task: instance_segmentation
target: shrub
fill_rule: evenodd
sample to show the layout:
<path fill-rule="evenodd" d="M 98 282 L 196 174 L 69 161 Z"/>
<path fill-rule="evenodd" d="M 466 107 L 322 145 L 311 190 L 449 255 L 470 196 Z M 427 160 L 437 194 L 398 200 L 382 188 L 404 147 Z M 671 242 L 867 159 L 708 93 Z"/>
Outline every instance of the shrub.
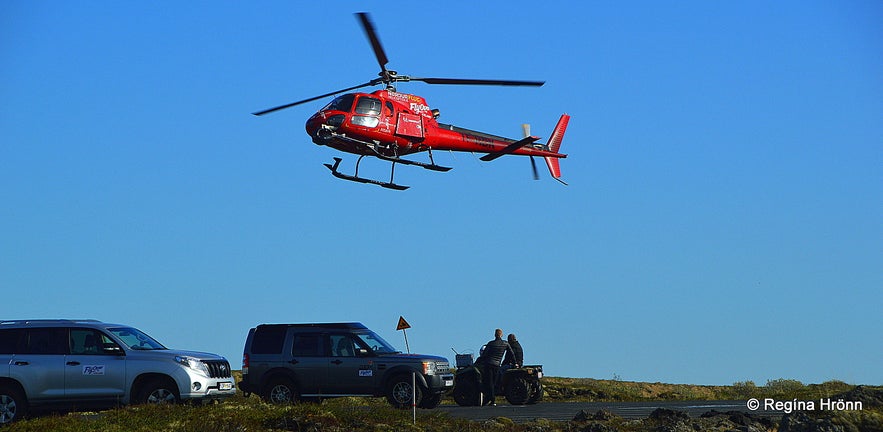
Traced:
<path fill-rule="evenodd" d="M 733 391 L 737 397 L 744 398 L 746 399 L 755 396 L 757 393 L 757 387 L 755 383 L 750 380 L 739 382 L 733 383 Z"/>
<path fill-rule="evenodd" d="M 796 394 L 805 389 L 803 383 L 797 380 L 787 379 L 779 378 L 781 379 L 768 380 L 765 386 L 765 388 L 769 396 L 780 395 L 784 395 L 786 396 Z"/>

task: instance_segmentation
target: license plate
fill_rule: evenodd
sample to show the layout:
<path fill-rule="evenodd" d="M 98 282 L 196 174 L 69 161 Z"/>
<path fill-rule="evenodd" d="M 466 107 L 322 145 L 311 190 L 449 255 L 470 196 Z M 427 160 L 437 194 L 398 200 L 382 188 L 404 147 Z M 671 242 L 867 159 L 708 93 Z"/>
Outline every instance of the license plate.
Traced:
<path fill-rule="evenodd" d="M 233 383 L 229 382 L 220 382 L 219 385 L 219 390 L 229 390 L 233 389 Z"/>

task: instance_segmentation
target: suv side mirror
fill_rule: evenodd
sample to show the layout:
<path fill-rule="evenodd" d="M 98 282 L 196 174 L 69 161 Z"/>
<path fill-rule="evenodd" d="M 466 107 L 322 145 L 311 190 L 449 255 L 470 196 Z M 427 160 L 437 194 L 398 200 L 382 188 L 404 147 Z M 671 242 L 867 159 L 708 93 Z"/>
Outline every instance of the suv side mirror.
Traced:
<path fill-rule="evenodd" d="M 370 355 L 370 351 L 367 349 L 363 348 L 360 348 L 356 349 L 356 357 L 367 357 Z"/>
<path fill-rule="evenodd" d="M 118 345 L 110 343 L 106 343 L 108 344 L 104 344 L 103 349 L 102 348 L 104 354 L 108 355 L 125 356 L 125 352 Z"/>

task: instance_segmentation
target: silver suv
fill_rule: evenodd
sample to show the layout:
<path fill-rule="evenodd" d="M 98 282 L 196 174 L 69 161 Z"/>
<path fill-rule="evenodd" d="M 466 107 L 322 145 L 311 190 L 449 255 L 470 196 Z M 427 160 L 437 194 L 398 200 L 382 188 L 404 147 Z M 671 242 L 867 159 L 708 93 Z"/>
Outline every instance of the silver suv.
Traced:
<path fill-rule="evenodd" d="M 137 403 L 171 403 L 187 400 L 217 400 L 234 395 L 236 390 L 228 361 L 223 357 L 210 353 L 170 350 L 143 332 L 130 326 L 104 323 L 94 320 L 31 320 L 27 321 L 0 321 L 0 424 L 8 423 L 23 417 L 31 406 L 108 406 Z"/>

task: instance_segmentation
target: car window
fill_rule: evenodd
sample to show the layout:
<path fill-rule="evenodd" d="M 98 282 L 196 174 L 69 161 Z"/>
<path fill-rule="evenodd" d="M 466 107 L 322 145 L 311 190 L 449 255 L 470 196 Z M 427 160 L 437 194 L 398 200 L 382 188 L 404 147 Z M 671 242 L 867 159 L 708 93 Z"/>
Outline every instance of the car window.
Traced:
<path fill-rule="evenodd" d="M 70 340 L 69 338 L 70 353 L 77 355 L 109 355 L 123 352 L 117 343 L 116 343 L 106 335 L 99 331 L 94 329 L 83 329 L 75 328 L 70 330 Z"/>
<path fill-rule="evenodd" d="M 336 357 L 355 357 L 357 345 L 349 334 L 332 334 L 330 338 L 331 356 Z"/>
<path fill-rule="evenodd" d="M 20 346 L 21 340 L 25 333 L 22 329 L 4 329 L 0 331 L 0 354 L 14 354 L 20 351 Z"/>
<path fill-rule="evenodd" d="M 124 327 L 120 328 L 112 328 L 106 329 L 118 338 L 132 350 L 163 350 L 167 349 L 161 344 L 146 334 L 137 329 L 129 327 Z"/>
<path fill-rule="evenodd" d="M 296 333 L 294 336 L 292 348 L 292 356 L 298 357 L 301 356 L 322 356 L 320 340 L 320 335 L 316 333 Z"/>
<path fill-rule="evenodd" d="M 27 334 L 24 343 L 23 352 L 27 354 L 66 354 L 68 349 L 67 328 L 32 328 L 27 330 Z"/>
<path fill-rule="evenodd" d="M 251 352 L 254 354 L 282 354 L 284 339 L 287 329 L 279 326 L 259 326 L 255 331 L 252 338 Z"/>
<path fill-rule="evenodd" d="M 382 354 L 399 353 L 394 347 L 372 331 L 368 331 L 366 332 L 361 332 L 356 334 L 366 347 L 370 347 L 375 353 Z"/>

